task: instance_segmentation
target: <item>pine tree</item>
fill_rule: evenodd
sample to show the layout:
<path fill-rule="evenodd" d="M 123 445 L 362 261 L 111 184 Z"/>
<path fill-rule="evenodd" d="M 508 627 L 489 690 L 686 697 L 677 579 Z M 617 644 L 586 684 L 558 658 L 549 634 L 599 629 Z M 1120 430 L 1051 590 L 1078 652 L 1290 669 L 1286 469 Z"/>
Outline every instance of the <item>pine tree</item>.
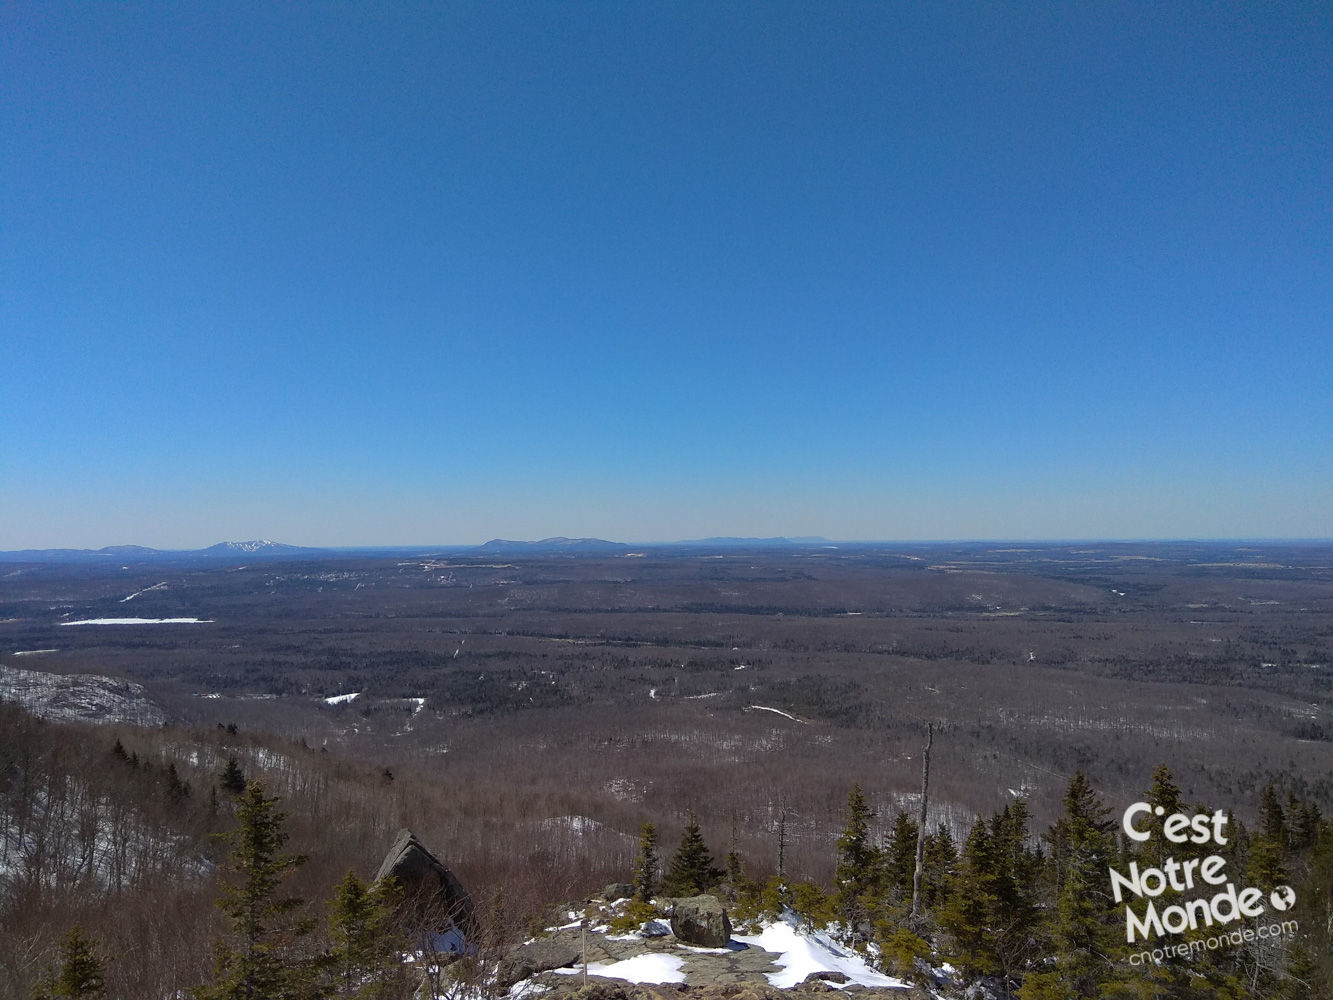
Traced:
<path fill-rule="evenodd" d="M 655 824 L 648 822 L 642 824 L 639 851 L 635 866 L 633 881 L 636 897 L 645 903 L 650 901 L 657 892 L 660 873 L 660 862 L 658 854 L 658 842 Z"/>
<path fill-rule="evenodd" d="M 995 952 L 993 918 L 998 902 L 999 879 L 996 846 L 984 820 L 978 815 L 966 841 L 958 869 L 952 881 L 950 898 L 939 914 L 939 922 L 953 939 L 953 955 L 968 975 L 993 975 L 1001 972 L 1001 964 Z"/>
<path fill-rule="evenodd" d="M 358 877 L 354 871 L 349 871 L 337 888 L 335 897 L 330 902 L 329 926 L 333 947 L 329 957 L 329 967 L 332 974 L 331 994 L 336 997 L 363 1000 L 378 1000 L 398 995 L 403 984 L 404 972 L 402 956 L 410 944 L 396 926 L 396 913 L 400 892 L 393 880 L 368 884 Z"/>
<path fill-rule="evenodd" d="M 997 877 L 995 892 L 997 897 L 991 920 L 994 930 L 994 949 L 1006 976 L 1013 980 L 1042 950 L 1039 934 L 1041 914 L 1038 899 L 1042 859 L 1040 852 L 1029 848 L 1027 826 L 1028 814 L 1026 801 L 1020 798 L 1009 804 L 991 819 L 991 834 Z"/>
<path fill-rule="evenodd" d="M 230 922 L 230 941 L 220 946 L 215 983 L 196 992 L 198 1000 L 285 1000 L 303 995 L 304 981 L 309 972 L 291 953 L 295 944 L 312 929 L 309 921 L 294 917 L 304 901 L 293 897 L 281 898 L 276 895 L 285 877 L 305 862 L 305 857 L 281 852 L 289 837 L 283 829 L 285 814 L 276 809 L 278 798 L 265 796 L 262 781 L 249 781 L 237 809 L 238 828 L 222 836 L 231 846 L 229 861 L 223 866 L 230 877 L 224 880 L 218 905 Z"/>
<path fill-rule="evenodd" d="M 915 852 L 918 835 L 918 824 L 905 810 L 899 810 L 884 846 L 883 853 L 884 862 L 882 871 L 885 892 L 894 900 L 910 899 L 915 865 Z M 928 907 L 931 900 L 927 899 Z"/>
<path fill-rule="evenodd" d="M 879 852 L 871 842 L 868 825 L 875 815 L 868 805 L 859 784 L 854 784 L 848 798 L 848 820 L 837 842 L 837 863 L 835 874 L 837 911 L 848 929 L 855 935 L 868 917 L 866 897 L 874 888 L 878 876 Z"/>
<path fill-rule="evenodd" d="M 958 858 L 957 847 L 947 827 L 942 821 L 937 827 L 936 832 L 925 837 L 923 848 L 923 879 L 922 896 L 927 908 L 934 908 L 946 902 L 949 897 Z M 910 897 L 911 880 L 909 875 L 906 890 Z M 914 846 L 910 864 L 915 869 Z"/>
<path fill-rule="evenodd" d="M 1166 818 L 1184 810 L 1184 802 L 1179 788 L 1175 783 L 1172 773 L 1166 764 L 1162 763 L 1155 768 L 1151 777 L 1151 786 L 1146 799 L 1153 810 L 1140 825 L 1150 833 L 1150 838 L 1138 846 L 1142 866 L 1160 867 L 1174 851 L 1179 856 L 1179 849 L 1165 838 L 1163 829 Z"/>
<path fill-rule="evenodd" d="M 737 826 L 735 816 L 733 815 L 731 827 L 731 832 L 728 852 L 724 860 L 725 879 L 733 892 L 738 891 L 742 888 L 745 880 L 744 864 L 737 850 Z"/>
<path fill-rule="evenodd" d="M 178 804 L 190 796 L 191 789 L 189 783 L 181 781 L 174 762 L 168 764 L 167 777 L 167 791 L 168 797 L 173 804 Z"/>
<path fill-rule="evenodd" d="M 106 996 L 106 987 L 103 972 L 94 948 L 94 942 L 76 924 L 68 932 L 63 940 L 60 970 L 54 977 L 44 994 L 56 1000 L 80 1000 Z"/>
<path fill-rule="evenodd" d="M 235 755 L 230 755 L 226 764 L 219 777 L 219 783 L 223 790 L 235 795 L 242 795 L 246 790 L 247 780 Z"/>
<path fill-rule="evenodd" d="M 1057 955 L 1057 973 L 1067 996 L 1096 997 L 1099 985 L 1108 978 L 1109 963 L 1118 930 L 1107 888 L 1107 872 L 1116 858 L 1109 809 L 1102 803 L 1081 771 L 1076 771 L 1064 795 L 1064 813 L 1046 835 L 1051 848 L 1050 865 L 1056 898 L 1056 921 L 1053 929 Z"/>
<path fill-rule="evenodd" d="M 1259 810 L 1260 824 L 1257 832 L 1251 841 L 1248 868 L 1250 877 L 1265 890 L 1271 890 L 1277 885 L 1287 882 L 1287 873 L 1284 862 L 1288 843 L 1287 817 L 1277 797 L 1274 782 L 1269 781 L 1262 793 Z"/>
<path fill-rule="evenodd" d="M 665 894 L 673 896 L 690 896 L 703 893 L 718 883 L 726 873 L 715 865 L 713 858 L 702 837 L 698 823 L 691 812 L 680 844 L 673 858 L 662 888 Z"/>

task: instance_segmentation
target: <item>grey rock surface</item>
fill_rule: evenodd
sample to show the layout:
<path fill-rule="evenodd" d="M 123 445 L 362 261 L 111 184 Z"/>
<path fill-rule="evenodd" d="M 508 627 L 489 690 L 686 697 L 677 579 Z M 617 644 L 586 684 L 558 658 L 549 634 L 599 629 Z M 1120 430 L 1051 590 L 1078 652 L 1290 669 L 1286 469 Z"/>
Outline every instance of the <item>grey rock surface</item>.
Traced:
<path fill-rule="evenodd" d="M 498 977 L 498 984 L 507 989 L 516 983 L 537 973 L 573 965 L 580 960 L 581 953 L 575 942 L 566 938 L 560 937 L 536 940 L 512 949 L 501 962 Z"/>
<path fill-rule="evenodd" d="M 375 879 L 395 878 L 403 893 L 403 898 L 409 921 L 420 931 L 443 933 L 454 927 L 466 937 L 473 930 L 473 907 L 469 894 L 452 872 L 408 829 L 402 829 L 386 855 Z"/>
<path fill-rule="evenodd" d="M 682 942 L 700 947 L 720 948 L 726 946 L 731 936 L 732 928 L 724 906 L 715 895 L 699 895 L 677 900 L 672 910 L 671 927 L 673 934 Z"/>

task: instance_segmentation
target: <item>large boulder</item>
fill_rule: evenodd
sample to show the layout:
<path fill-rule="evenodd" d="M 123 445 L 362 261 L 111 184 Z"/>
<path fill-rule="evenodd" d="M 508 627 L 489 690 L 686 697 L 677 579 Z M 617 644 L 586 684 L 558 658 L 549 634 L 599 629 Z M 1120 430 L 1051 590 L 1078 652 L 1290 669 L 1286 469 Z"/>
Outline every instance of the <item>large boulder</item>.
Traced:
<path fill-rule="evenodd" d="M 470 896 L 454 874 L 407 829 L 402 829 L 386 855 L 376 876 L 377 880 L 395 879 L 403 894 L 403 915 L 408 926 L 418 933 L 429 935 L 446 950 L 462 950 L 473 929 L 473 908 Z"/>
<path fill-rule="evenodd" d="M 673 934 L 682 942 L 696 946 L 718 948 L 726 946 L 730 939 L 732 929 L 724 906 L 715 895 L 698 895 L 677 900 L 672 910 L 671 927 Z"/>
<path fill-rule="evenodd" d="M 611 883 L 604 888 L 602 894 L 604 899 L 609 902 L 621 899 L 627 899 L 633 897 L 635 893 L 635 886 L 631 883 Z"/>
<path fill-rule="evenodd" d="M 581 957 L 580 949 L 572 940 L 557 938 L 548 938 L 538 940 L 513 948 L 500 963 L 498 974 L 498 985 L 506 989 L 527 978 L 538 973 L 575 964 Z"/>

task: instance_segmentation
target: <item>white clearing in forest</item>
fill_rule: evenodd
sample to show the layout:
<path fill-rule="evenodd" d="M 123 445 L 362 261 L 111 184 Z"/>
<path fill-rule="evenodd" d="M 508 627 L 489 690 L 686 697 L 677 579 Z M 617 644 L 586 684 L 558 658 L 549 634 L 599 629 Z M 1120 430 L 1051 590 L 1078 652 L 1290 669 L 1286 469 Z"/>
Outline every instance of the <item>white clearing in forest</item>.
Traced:
<path fill-rule="evenodd" d="M 588 968 L 589 975 L 619 979 L 638 984 L 684 983 L 685 976 L 681 969 L 684 959 L 678 956 L 658 953 L 646 953 L 615 963 L 589 963 Z M 570 975 L 581 974 L 581 967 L 553 969 L 557 973 Z"/>
<path fill-rule="evenodd" d="M 851 981 L 867 987 L 894 988 L 908 988 L 907 982 L 877 972 L 858 954 L 838 944 L 822 932 L 800 933 L 792 923 L 796 919 L 789 914 L 783 920 L 765 925 L 761 934 L 750 936 L 735 936 L 734 940 L 779 954 L 774 962 L 782 971 L 767 974 L 770 985 L 784 989 L 796 987 L 813 972 L 838 972 L 847 976 Z"/>
<path fill-rule="evenodd" d="M 180 618 L 103 618 L 82 620 L 58 623 L 63 626 L 84 625 L 130 625 L 212 623 L 212 620 L 204 620 L 193 617 L 182 617 Z"/>
<path fill-rule="evenodd" d="M 125 603 L 142 594 L 148 592 L 167 588 L 167 582 L 164 581 L 131 594 L 121 600 L 121 603 Z"/>
<path fill-rule="evenodd" d="M 333 705 L 338 705 L 350 702 L 360 696 L 359 692 L 327 697 L 324 700 L 326 704 Z"/>

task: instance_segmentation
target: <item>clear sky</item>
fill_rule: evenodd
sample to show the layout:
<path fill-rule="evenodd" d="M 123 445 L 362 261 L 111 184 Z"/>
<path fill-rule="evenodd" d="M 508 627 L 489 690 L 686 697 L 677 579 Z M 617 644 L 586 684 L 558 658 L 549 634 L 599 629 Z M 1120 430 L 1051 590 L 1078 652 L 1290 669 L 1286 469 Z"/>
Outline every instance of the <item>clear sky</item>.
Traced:
<path fill-rule="evenodd" d="M 564 534 L 644 541 L 717 535 L 822 535 L 837 539 L 1333 537 L 1333 25 L 1328 4 L 990 3 L 64 3 L 8 0 L 0 19 L 0 548 L 141 544 L 183 548 L 257 536 L 310 545 L 458 543 Z"/>

